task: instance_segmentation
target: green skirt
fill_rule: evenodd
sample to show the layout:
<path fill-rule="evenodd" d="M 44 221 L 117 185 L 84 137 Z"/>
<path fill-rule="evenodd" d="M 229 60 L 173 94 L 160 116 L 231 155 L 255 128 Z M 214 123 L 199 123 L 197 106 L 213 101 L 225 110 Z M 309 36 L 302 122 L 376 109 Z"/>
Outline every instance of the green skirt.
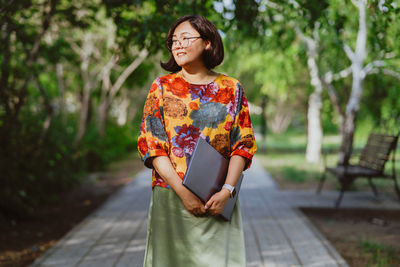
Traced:
<path fill-rule="evenodd" d="M 239 200 L 237 200 L 232 217 L 231 221 L 226 221 L 219 217 L 210 214 L 197 216 L 193 215 L 186 210 L 181 200 L 174 190 L 165 188 L 156 185 L 153 189 L 151 199 L 148 216 L 148 223 L 145 255 L 143 267 L 207 267 L 211 266 L 220 267 L 246 267 L 244 238 L 241 214 Z"/>

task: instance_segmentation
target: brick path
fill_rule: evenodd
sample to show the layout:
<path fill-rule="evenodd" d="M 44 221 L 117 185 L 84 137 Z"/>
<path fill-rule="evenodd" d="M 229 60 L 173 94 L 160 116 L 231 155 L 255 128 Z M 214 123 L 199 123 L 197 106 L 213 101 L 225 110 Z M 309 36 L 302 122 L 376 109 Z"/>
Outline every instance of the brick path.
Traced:
<path fill-rule="evenodd" d="M 327 206 L 332 207 L 338 192 L 324 192 L 318 196 L 310 191 L 281 191 L 254 157 L 251 168 L 244 173 L 245 177 L 239 197 L 241 204 L 245 235 L 247 266 L 348 266 L 343 259 L 329 243 L 297 208 L 299 206 Z M 144 254 L 147 223 L 147 215 L 151 194 L 151 171 L 145 167 L 134 180 L 115 194 L 103 205 L 68 233 L 41 257 L 34 262 L 31 266 L 142 266 Z M 342 202 L 343 207 L 357 206 L 372 208 L 400 208 L 399 202 L 384 198 L 377 200 L 373 198 L 372 193 L 362 193 L 346 193 Z"/>

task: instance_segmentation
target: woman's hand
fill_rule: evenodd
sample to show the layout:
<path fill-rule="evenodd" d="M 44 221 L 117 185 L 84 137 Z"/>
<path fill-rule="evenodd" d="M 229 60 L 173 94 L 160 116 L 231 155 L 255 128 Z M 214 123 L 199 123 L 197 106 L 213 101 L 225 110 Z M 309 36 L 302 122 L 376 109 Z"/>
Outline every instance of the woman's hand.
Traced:
<path fill-rule="evenodd" d="M 205 206 L 205 208 L 210 214 L 215 215 L 221 214 L 224 208 L 226 203 L 230 196 L 230 191 L 224 188 L 222 190 L 214 194 L 208 201 Z"/>
<path fill-rule="evenodd" d="M 183 203 L 183 204 L 187 211 L 194 215 L 198 215 L 205 214 L 206 210 L 201 200 L 189 190 L 185 188 L 180 189 L 182 190 L 179 195 Z"/>
<path fill-rule="evenodd" d="M 204 206 L 200 199 L 184 186 L 182 184 L 182 180 L 175 170 L 170 161 L 169 157 L 165 156 L 157 156 L 151 161 L 158 174 L 168 183 L 181 199 L 186 210 L 195 215 L 202 214 L 206 213 Z"/>

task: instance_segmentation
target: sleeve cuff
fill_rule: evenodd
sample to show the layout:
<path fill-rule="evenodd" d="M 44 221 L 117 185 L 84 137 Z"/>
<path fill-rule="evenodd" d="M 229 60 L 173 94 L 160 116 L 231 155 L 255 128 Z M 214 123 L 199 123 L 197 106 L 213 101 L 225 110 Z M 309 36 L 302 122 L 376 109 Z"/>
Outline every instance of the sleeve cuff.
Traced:
<path fill-rule="evenodd" d="M 251 167 L 253 155 L 246 151 L 241 149 L 237 149 L 232 152 L 230 156 L 237 155 L 244 157 L 246 161 L 243 171 L 244 171 Z"/>
<path fill-rule="evenodd" d="M 146 154 L 142 160 L 143 161 L 145 166 L 151 169 L 153 169 L 152 160 L 153 157 L 162 156 L 169 156 L 167 152 L 163 149 L 156 149 L 152 150 L 149 150 Z"/>

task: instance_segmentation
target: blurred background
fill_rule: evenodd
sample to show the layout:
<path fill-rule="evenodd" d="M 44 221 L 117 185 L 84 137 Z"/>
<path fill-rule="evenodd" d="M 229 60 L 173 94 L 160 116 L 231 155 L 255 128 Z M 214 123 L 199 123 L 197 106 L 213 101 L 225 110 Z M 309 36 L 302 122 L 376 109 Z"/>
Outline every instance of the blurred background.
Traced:
<path fill-rule="evenodd" d="M 326 154 L 328 165 L 347 164 L 353 161 L 352 154 L 363 148 L 371 131 L 397 135 L 400 130 L 400 22 L 400 1 L 396 0 L 293 0 L 287 1 L 241 0 L 211 1 L 207 0 L 173 1 L 105 0 L 1 0 L 0 13 L 1 37 L 0 74 L 0 220 L 9 236 L 3 235 L 1 248 L 3 252 L 15 245 L 15 251 L 0 255 L 0 260 L 27 257 L 50 246 L 52 240 L 77 222 L 72 222 L 56 233 L 48 233 L 39 227 L 46 224 L 38 218 L 49 218 L 55 207 L 79 221 L 144 167 L 137 152 L 137 140 L 144 102 L 153 80 L 158 76 L 167 74 L 158 64 L 169 59 L 165 41 L 169 27 L 178 18 L 186 14 L 204 15 L 218 27 L 225 46 L 225 60 L 216 70 L 241 80 L 249 102 L 252 122 L 256 134 L 258 149 L 256 156 L 282 189 L 314 190 L 323 171 L 322 154 Z M 376 182 L 379 191 L 394 196 L 393 181 Z M 15 229 L 35 218 L 37 229 L 25 234 Z M 368 182 L 361 180 L 352 185 L 351 190 L 369 190 Z M 324 190 L 338 190 L 339 186 L 335 179 L 328 179 Z M 43 247 L 33 245 L 40 239 L 45 239 Z M 28 244 L 29 252 L 23 253 L 24 242 Z M 78 206 L 85 209 L 78 217 Z M 76 208 L 70 207 L 77 200 Z"/>

